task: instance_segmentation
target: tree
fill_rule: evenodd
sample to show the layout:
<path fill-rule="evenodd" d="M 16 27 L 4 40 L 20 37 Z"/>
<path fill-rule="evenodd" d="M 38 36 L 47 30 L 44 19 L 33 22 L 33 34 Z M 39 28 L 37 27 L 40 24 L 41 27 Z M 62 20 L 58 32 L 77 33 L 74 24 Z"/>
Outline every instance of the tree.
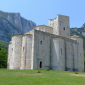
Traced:
<path fill-rule="evenodd" d="M 6 68 L 7 66 L 7 57 L 8 53 L 7 55 L 7 49 L 3 46 L 0 44 L 0 68 Z"/>

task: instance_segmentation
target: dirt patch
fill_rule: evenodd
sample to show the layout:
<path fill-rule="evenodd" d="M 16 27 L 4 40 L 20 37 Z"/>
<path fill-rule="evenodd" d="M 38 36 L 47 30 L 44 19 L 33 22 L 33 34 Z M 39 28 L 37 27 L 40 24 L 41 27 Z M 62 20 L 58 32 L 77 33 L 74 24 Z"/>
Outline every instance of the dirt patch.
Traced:
<path fill-rule="evenodd" d="M 69 73 L 64 73 L 65 75 L 76 76 L 81 77 L 85 77 L 85 74 L 81 74 Z"/>
<path fill-rule="evenodd" d="M 85 77 L 85 74 L 69 74 L 72 76 L 84 77 Z"/>
<path fill-rule="evenodd" d="M 33 76 L 42 75 L 44 74 L 40 73 L 31 74 L 19 72 L 14 74 L 17 75 L 23 75 L 28 76 L 32 75 Z"/>

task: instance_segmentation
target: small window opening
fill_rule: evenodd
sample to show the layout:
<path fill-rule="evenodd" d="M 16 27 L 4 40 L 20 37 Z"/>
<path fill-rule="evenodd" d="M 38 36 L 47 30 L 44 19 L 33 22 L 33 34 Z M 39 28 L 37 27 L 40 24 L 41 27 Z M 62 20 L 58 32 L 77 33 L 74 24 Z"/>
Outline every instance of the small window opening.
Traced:
<path fill-rule="evenodd" d="M 13 53 L 13 49 L 12 47 L 12 51 Z"/>
<path fill-rule="evenodd" d="M 40 61 L 40 68 L 42 68 L 42 61 Z"/>
<path fill-rule="evenodd" d="M 41 46 L 42 45 L 42 41 L 40 41 Z"/>
<path fill-rule="evenodd" d="M 61 49 L 61 55 L 62 53 L 62 47 Z"/>
<path fill-rule="evenodd" d="M 63 29 L 65 32 L 65 27 Z"/>
<path fill-rule="evenodd" d="M 23 48 L 23 53 L 24 51 L 24 46 Z"/>
<path fill-rule="evenodd" d="M 25 67 L 26 65 L 26 54 L 25 56 Z"/>

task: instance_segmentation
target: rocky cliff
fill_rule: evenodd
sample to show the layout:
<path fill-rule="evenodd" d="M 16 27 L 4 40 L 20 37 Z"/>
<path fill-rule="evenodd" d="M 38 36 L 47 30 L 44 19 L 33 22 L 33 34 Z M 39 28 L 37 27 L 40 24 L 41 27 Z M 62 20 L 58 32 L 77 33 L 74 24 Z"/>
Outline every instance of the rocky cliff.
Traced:
<path fill-rule="evenodd" d="M 20 16 L 20 13 L 9 13 L 0 11 L 0 40 L 3 40 L 9 42 L 11 39 L 12 35 L 17 34 L 23 34 L 33 29 L 36 25 L 35 23 L 30 20 L 27 20 Z"/>
<path fill-rule="evenodd" d="M 20 13 L 13 14 L 9 13 L 7 19 L 8 20 L 18 27 L 19 29 L 20 27 L 21 32 L 24 33 L 25 33 L 33 29 L 36 25 L 35 23 L 29 20 L 27 20 L 21 17 L 20 14 Z"/>

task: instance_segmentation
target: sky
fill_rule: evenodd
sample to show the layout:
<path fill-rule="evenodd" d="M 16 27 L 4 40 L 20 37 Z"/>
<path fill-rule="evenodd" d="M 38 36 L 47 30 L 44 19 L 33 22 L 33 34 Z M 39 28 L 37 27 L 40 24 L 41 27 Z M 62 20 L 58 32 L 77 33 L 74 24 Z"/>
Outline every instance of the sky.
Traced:
<path fill-rule="evenodd" d="M 31 20 L 37 24 L 35 25 L 43 25 L 43 24 L 48 26 L 49 24 L 49 19 L 53 19 L 57 17 L 57 13 L 58 14 L 69 16 L 70 20 L 70 28 L 74 27 L 78 27 L 78 28 L 82 26 L 85 22 L 85 0 L 0 0 L 0 10 L 5 12 L 20 13 L 21 16 L 28 20 Z"/>

